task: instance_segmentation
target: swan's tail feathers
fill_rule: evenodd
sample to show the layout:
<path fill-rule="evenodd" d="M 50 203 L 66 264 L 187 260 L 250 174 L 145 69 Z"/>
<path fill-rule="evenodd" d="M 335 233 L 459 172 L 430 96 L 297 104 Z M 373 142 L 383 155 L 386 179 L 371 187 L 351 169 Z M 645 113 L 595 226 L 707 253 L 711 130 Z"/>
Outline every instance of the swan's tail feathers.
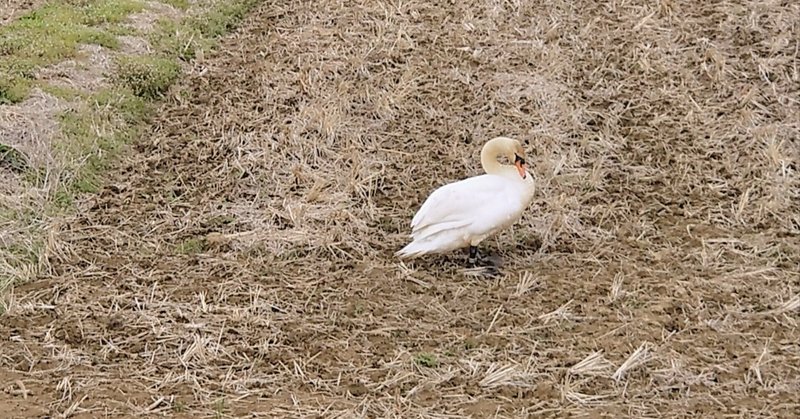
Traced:
<path fill-rule="evenodd" d="M 462 235 L 459 230 L 469 225 L 469 221 L 461 220 L 449 220 L 416 227 L 412 232 L 411 237 L 413 241 L 394 254 L 402 259 L 412 259 L 427 254 L 445 252 L 459 247 L 461 244 Z"/>
<path fill-rule="evenodd" d="M 436 252 L 438 249 L 437 243 L 430 241 L 413 241 L 395 253 L 395 255 L 401 259 L 413 259 L 426 254 Z"/>
<path fill-rule="evenodd" d="M 425 251 L 419 242 L 412 242 L 396 252 L 395 251 L 395 255 L 401 259 L 412 259 L 422 255 Z"/>

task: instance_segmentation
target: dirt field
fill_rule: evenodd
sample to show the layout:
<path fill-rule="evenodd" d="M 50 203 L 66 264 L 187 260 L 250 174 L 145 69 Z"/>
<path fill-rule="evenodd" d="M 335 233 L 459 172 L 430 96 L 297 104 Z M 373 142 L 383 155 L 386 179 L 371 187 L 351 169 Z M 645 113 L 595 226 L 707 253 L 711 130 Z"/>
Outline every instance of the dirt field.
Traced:
<path fill-rule="evenodd" d="M 201 60 L 152 122 L 153 128 L 111 172 L 103 192 L 82 201 L 77 215 L 52 228 L 50 274 L 6 296 L 0 351 L 0 416 L 62 414 L 80 416 L 163 414 L 190 417 L 599 417 L 793 417 L 800 408 L 800 329 L 800 183 L 799 6 L 793 2 L 563 2 L 325 1 L 265 2 L 237 32 L 223 40 L 219 54 Z M 405 243 L 411 217 L 433 187 L 480 172 L 478 155 L 483 142 L 499 134 L 526 140 L 538 188 L 534 204 L 516 227 L 487 244 L 506 258 L 501 279 L 475 278 L 461 273 L 462 253 L 401 265 L 391 254 Z"/>

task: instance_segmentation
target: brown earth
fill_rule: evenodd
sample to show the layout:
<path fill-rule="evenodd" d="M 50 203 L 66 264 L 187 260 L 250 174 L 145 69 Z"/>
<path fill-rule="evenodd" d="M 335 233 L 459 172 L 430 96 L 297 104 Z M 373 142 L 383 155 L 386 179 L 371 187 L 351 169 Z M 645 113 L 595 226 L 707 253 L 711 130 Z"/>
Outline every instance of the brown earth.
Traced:
<path fill-rule="evenodd" d="M 54 227 L 51 274 L 17 289 L 7 299 L 0 335 L 8 337 L 0 349 L 0 411 L 34 417 L 40 409 L 79 416 L 152 414 L 305 417 L 521 417 L 614 416 L 793 417 L 800 408 L 800 333 L 798 326 L 800 253 L 798 55 L 800 8 L 792 2 L 698 3 L 681 0 L 654 2 L 267 2 L 221 44 L 218 55 L 199 61 L 124 160 L 114 168 L 102 193 L 83 201 L 77 215 Z M 440 184 L 479 173 L 480 145 L 497 134 L 526 139 L 539 188 L 534 204 L 517 227 L 487 244 L 506 258 L 503 277 L 492 280 L 463 275 L 460 254 L 401 265 L 391 254 L 405 243 L 410 218 L 429 192 Z"/>

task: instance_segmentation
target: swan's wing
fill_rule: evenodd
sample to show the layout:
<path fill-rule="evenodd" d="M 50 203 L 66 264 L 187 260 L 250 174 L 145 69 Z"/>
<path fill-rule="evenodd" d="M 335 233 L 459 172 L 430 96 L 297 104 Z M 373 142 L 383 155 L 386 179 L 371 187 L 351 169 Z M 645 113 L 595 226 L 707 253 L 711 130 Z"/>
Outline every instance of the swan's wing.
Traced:
<path fill-rule="evenodd" d="M 445 185 L 434 191 L 424 203 L 412 220 L 412 236 L 417 236 L 425 231 L 426 235 L 445 230 L 469 227 L 467 230 L 472 234 L 478 235 L 487 233 L 500 225 L 506 224 L 519 211 L 521 203 L 518 190 L 503 177 L 492 175 L 482 175 Z"/>

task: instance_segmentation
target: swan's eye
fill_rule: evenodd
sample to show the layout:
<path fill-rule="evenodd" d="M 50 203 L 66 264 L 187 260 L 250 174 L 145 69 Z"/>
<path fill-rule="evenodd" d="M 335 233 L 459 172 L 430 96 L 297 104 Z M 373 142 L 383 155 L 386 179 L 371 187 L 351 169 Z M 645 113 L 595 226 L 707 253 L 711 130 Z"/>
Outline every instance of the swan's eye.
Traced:
<path fill-rule="evenodd" d="M 516 153 L 515 156 L 515 163 L 519 163 L 523 165 L 525 165 L 526 164 L 524 159 L 518 155 Z"/>

